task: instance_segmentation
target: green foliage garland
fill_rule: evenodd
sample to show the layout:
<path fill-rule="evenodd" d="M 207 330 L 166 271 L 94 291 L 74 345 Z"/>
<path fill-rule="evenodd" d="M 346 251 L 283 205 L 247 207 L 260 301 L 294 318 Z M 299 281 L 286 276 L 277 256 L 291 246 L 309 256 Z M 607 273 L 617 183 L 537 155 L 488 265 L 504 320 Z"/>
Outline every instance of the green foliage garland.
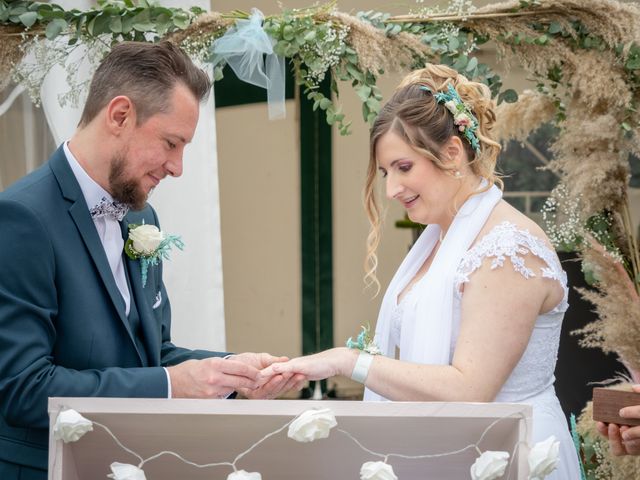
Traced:
<path fill-rule="evenodd" d="M 43 32 L 48 40 L 52 40 L 64 33 L 73 32 L 68 42 L 73 45 L 80 40 L 109 34 L 112 43 L 128 40 L 147 41 L 145 33 L 152 33 L 151 41 L 156 41 L 168 33 L 188 27 L 195 17 L 205 12 L 201 8 L 194 7 L 187 11 L 182 9 L 162 7 L 158 4 L 142 0 L 136 4 L 131 0 L 98 0 L 98 8 L 82 11 L 75 9 L 66 11 L 57 4 L 38 2 L 27 0 L 0 0 L 0 24 L 22 26 L 28 31 Z"/>
<path fill-rule="evenodd" d="M 265 31 L 276 41 L 274 51 L 289 59 L 295 74 L 296 83 L 304 87 L 304 92 L 315 108 L 324 110 L 328 124 L 335 124 L 342 135 L 349 134 L 349 126 L 340 108 L 318 91 L 318 86 L 328 70 L 333 70 L 332 89 L 338 95 L 337 79 L 350 83 L 362 102 L 362 116 L 368 122 L 372 122 L 381 107 L 382 96 L 376 84 L 378 76 L 384 74 L 384 70 L 372 71 L 362 69 L 356 52 L 346 41 L 348 28 L 332 19 L 329 14 L 335 7 L 335 1 L 323 6 L 299 10 L 284 10 L 281 15 L 266 17 L 264 24 Z M 58 5 L 27 0 L 0 0 L 0 26 L 24 27 L 24 37 L 44 35 L 50 41 L 61 35 L 68 35 L 68 45 L 72 46 L 81 41 L 98 41 L 110 44 L 126 40 L 145 41 L 157 41 L 173 32 L 186 29 L 204 12 L 196 7 L 189 10 L 163 7 L 148 0 L 141 0 L 135 3 L 131 0 L 100 0 L 97 8 L 85 11 L 65 10 Z M 488 39 L 474 36 L 471 32 L 456 29 L 451 33 L 443 35 L 443 24 L 394 23 L 388 14 L 370 11 L 358 14 L 358 18 L 382 30 L 389 39 L 403 32 L 419 36 L 424 44 L 429 46 L 434 55 L 426 59 L 416 55 L 408 69 L 421 67 L 426 61 L 439 61 L 451 66 L 467 76 L 486 83 L 499 101 L 513 102 L 518 99 L 514 90 L 501 91 L 502 83 L 499 76 L 471 55 L 474 50 Z M 233 20 L 250 17 L 247 12 L 234 11 L 224 17 Z M 221 28 L 207 39 L 212 42 L 226 31 Z M 218 65 L 214 78 L 221 79 L 223 65 Z M 206 52 L 199 52 L 200 56 L 207 58 Z M 208 49 L 206 42 L 199 47 Z"/>
<path fill-rule="evenodd" d="M 333 101 L 318 92 L 318 83 L 331 68 L 339 80 L 350 82 L 363 104 L 363 118 L 370 123 L 379 111 L 382 97 L 375 81 L 384 71 L 363 71 L 356 52 L 345 40 L 345 27 L 326 16 L 335 6 L 335 1 L 322 6 L 298 10 L 284 10 L 281 14 L 265 18 L 264 29 L 276 40 L 275 51 L 289 59 L 294 69 L 296 82 L 304 87 L 306 96 L 314 102 L 314 107 L 325 111 L 328 123 L 337 125 L 342 134 L 349 133 L 349 124 Z M 98 7 L 86 11 L 66 10 L 55 4 L 22 0 L 0 0 L 0 26 L 24 27 L 24 36 L 43 35 L 50 41 L 63 34 L 69 34 L 69 46 L 83 40 L 99 40 L 112 44 L 123 40 L 156 41 L 173 32 L 188 28 L 204 11 L 195 7 L 188 10 L 164 7 L 150 0 L 99 0 Z M 454 19 L 447 21 L 423 21 L 430 18 L 415 17 L 410 21 L 403 21 L 381 12 L 358 12 L 357 18 L 381 30 L 389 39 L 404 32 L 418 37 L 433 52 L 430 58 L 415 57 L 412 65 L 406 65 L 407 69 L 420 67 L 426 61 L 436 61 L 450 66 L 469 77 L 488 85 L 498 101 L 515 102 L 518 97 L 514 90 L 502 90 L 502 79 L 485 64 L 480 63 L 473 53 L 490 39 L 464 27 L 452 28 Z M 607 49 L 603 39 L 593 35 L 578 21 L 570 21 L 570 28 L 555 21 L 547 23 L 535 21 L 529 25 L 538 34 L 534 36 L 519 32 L 508 32 L 493 39 L 514 48 L 522 44 L 545 46 L 553 38 L 562 38 L 572 49 Z M 629 46 L 618 45 L 615 51 L 627 73 L 628 81 L 636 90 L 640 85 L 640 45 L 634 44 Z M 564 119 L 563 104 L 557 88 L 564 82 L 562 65 L 558 65 L 540 78 L 539 89 L 555 99 L 560 122 Z M 538 8 L 541 2 L 521 0 L 514 12 Z M 248 18 L 248 13 L 235 11 L 224 17 L 228 19 Z M 636 127 L 629 117 L 620 124 L 628 132 Z M 628 112 L 634 113 L 637 106 L 632 102 Z M 220 30 L 210 40 L 224 33 Z M 457 19 L 464 24 L 465 16 Z M 339 93 L 334 80 L 334 92 Z"/>

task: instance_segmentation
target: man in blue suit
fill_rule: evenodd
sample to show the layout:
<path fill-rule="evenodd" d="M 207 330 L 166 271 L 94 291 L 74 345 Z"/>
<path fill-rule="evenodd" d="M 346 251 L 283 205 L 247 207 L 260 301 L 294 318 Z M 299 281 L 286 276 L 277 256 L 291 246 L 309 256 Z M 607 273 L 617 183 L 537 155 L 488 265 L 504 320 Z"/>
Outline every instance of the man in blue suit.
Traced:
<path fill-rule="evenodd" d="M 47 163 L 0 194 L 0 479 L 46 479 L 48 431 L 47 397 L 60 396 L 225 398 L 237 390 L 252 398 L 274 397 L 282 391 L 301 387 L 302 377 L 273 376 L 265 385 L 258 370 L 284 358 L 248 353 L 238 355 L 180 348 L 170 342 L 170 303 L 162 281 L 162 263 L 150 267 L 143 285 L 140 262 L 122 254 L 129 224 L 159 225 L 155 211 L 145 202 L 149 193 L 165 176 L 181 176 L 183 149 L 192 138 L 198 119 L 200 102 L 207 96 L 211 86 L 206 74 L 194 66 L 183 52 L 168 42 L 153 44 L 127 42 L 115 46 L 96 71 L 78 129 L 71 139 L 59 147 Z"/>

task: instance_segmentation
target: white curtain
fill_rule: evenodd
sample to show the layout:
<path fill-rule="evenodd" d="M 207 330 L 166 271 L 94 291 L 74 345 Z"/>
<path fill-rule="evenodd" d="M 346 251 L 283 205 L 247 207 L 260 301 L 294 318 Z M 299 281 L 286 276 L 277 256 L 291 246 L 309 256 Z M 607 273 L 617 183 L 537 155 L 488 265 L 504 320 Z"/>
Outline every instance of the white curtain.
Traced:
<path fill-rule="evenodd" d="M 4 189 L 26 174 L 44 163 L 55 147 L 54 142 L 41 109 L 34 107 L 28 95 L 23 91 L 22 87 L 11 84 L 5 90 L 0 92 L 0 190 Z"/>
<path fill-rule="evenodd" d="M 165 281 L 172 303 L 172 335 L 175 343 L 186 347 L 225 350 L 225 338 L 220 225 L 214 105 L 213 93 L 207 103 L 201 106 L 200 118 L 192 144 L 186 148 L 184 158 L 184 175 L 178 179 L 166 179 L 154 193 L 150 201 L 159 214 L 163 230 L 182 236 L 186 246 L 183 252 L 176 251 L 164 266 Z M 48 75 L 42 89 L 42 105 L 56 145 L 71 137 L 80 118 L 81 109 L 59 105 L 58 95 L 68 90 L 64 69 L 58 67 Z M 209 2 L 205 0 L 182 1 L 178 0 L 163 0 L 162 5 L 183 7 L 194 6 L 209 10 Z M 88 9 L 93 2 L 61 0 L 56 2 L 66 8 Z M 89 66 L 85 64 L 79 66 L 86 76 L 91 74 Z M 68 60 L 77 62 L 83 55 L 78 49 L 76 57 Z"/>
<path fill-rule="evenodd" d="M 220 227 L 219 192 L 214 99 L 212 92 L 207 102 L 201 106 L 199 121 L 193 141 L 185 150 L 183 175 L 179 178 L 166 178 L 154 193 L 150 200 L 160 215 L 163 230 L 181 235 L 185 243 L 185 250 L 172 255 L 171 261 L 164 263 L 165 280 L 172 304 L 172 329 L 174 341 L 181 346 L 219 350 L 225 350 L 225 333 L 222 258 Z"/>

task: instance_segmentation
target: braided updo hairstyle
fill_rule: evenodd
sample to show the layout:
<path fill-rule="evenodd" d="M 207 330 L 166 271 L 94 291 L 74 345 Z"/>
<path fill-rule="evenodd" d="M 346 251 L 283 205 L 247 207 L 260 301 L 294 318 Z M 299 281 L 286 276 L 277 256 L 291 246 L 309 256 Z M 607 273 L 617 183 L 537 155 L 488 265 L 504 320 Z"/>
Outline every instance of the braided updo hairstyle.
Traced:
<path fill-rule="evenodd" d="M 389 101 L 383 106 L 370 131 L 370 155 L 364 191 L 364 205 L 371 226 L 367 241 L 367 253 L 365 263 L 365 285 L 374 285 L 377 292 L 381 288 L 376 276 L 378 262 L 376 251 L 379 244 L 381 223 L 380 210 L 375 197 L 374 189 L 377 171 L 376 146 L 380 137 L 389 132 L 394 132 L 417 152 L 433 162 L 436 167 L 443 171 L 452 171 L 456 167 L 442 155 L 442 148 L 452 136 L 458 136 L 466 151 L 469 167 L 472 173 L 485 179 L 488 183 L 483 191 L 497 183 L 502 189 L 503 183 L 495 171 L 496 161 L 502 146 L 491 137 L 490 133 L 496 118 L 489 88 L 483 84 L 471 81 L 448 66 L 427 64 L 425 68 L 412 72 L 404 78 Z M 435 99 L 433 93 L 446 92 L 448 85 L 452 85 L 460 97 L 477 118 L 478 126 L 476 132 L 481 148 L 476 152 L 455 123 L 453 116 L 446 107 Z"/>

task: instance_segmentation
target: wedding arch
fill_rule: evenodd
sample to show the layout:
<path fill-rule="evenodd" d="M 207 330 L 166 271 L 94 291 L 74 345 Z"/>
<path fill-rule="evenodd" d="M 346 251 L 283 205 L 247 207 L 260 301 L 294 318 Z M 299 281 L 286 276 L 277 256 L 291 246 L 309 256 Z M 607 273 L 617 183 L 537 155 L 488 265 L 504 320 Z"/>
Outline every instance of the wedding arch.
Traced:
<path fill-rule="evenodd" d="M 0 90 L 12 79 L 25 87 L 37 104 L 40 85 L 50 66 L 62 62 L 80 43 L 88 48 L 88 54 L 97 60 L 115 42 L 126 40 L 156 41 L 165 38 L 180 45 L 196 58 L 215 63 L 216 79 L 230 59 L 212 52 L 212 43 L 258 18 L 257 27 L 273 41 L 272 51 L 251 52 L 261 66 L 264 52 L 287 60 L 296 83 L 303 87 L 307 97 L 342 134 L 348 134 L 350 122 L 340 110 L 337 79 L 349 82 L 361 100 L 364 121 L 373 121 L 383 100 L 375 81 L 387 72 L 407 71 L 429 62 L 444 63 L 489 86 L 499 105 L 497 137 L 524 141 L 530 133 L 546 122 L 553 122 L 560 130 L 551 147 L 554 157 L 547 167 L 560 176 L 560 183 L 545 207 L 550 236 L 557 246 L 578 250 L 585 270 L 597 289 L 580 292 L 595 305 L 599 319 L 580 331 L 583 345 L 617 353 L 632 369 L 640 372 L 640 256 L 628 202 L 629 163 L 640 155 L 640 112 L 640 6 L 613 0 L 512 0 L 476 9 L 467 1 L 455 1 L 446 11 L 421 8 L 401 17 L 372 11 L 349 15 L 338 11 L 335 2 L 305 9 L 289 10 L 263 18 L 239 10 L 225 14 L 163 7 L 145 0 L 102 0 L 97 8 L 85 11 L 63 9 L 55 5 L 24 0 L 0 0 Z M 475 55 L 489 41 L 495 45 L 498 61 L 506 67 L 518 64 L 536 80 L 536 89 L 520 92 L 503 89 L 501 77 Z M 580 431 L 590 439 L 590 455 L 598 457 L 597 468 L 607 469 L 612 478 L 627 478 L 636 468 L 635 459 L 610 460 L 593 434 L 589 419 L 583 414 Z M 83 85 L 76 83 L 72 66 L 67 68 L 70 89 L 60 102 L 74 102 Z M 323 93 L 318 87 L 329 72 L 334 95 Z M 20 62 L 28 51 L 37 62 Z"/>

